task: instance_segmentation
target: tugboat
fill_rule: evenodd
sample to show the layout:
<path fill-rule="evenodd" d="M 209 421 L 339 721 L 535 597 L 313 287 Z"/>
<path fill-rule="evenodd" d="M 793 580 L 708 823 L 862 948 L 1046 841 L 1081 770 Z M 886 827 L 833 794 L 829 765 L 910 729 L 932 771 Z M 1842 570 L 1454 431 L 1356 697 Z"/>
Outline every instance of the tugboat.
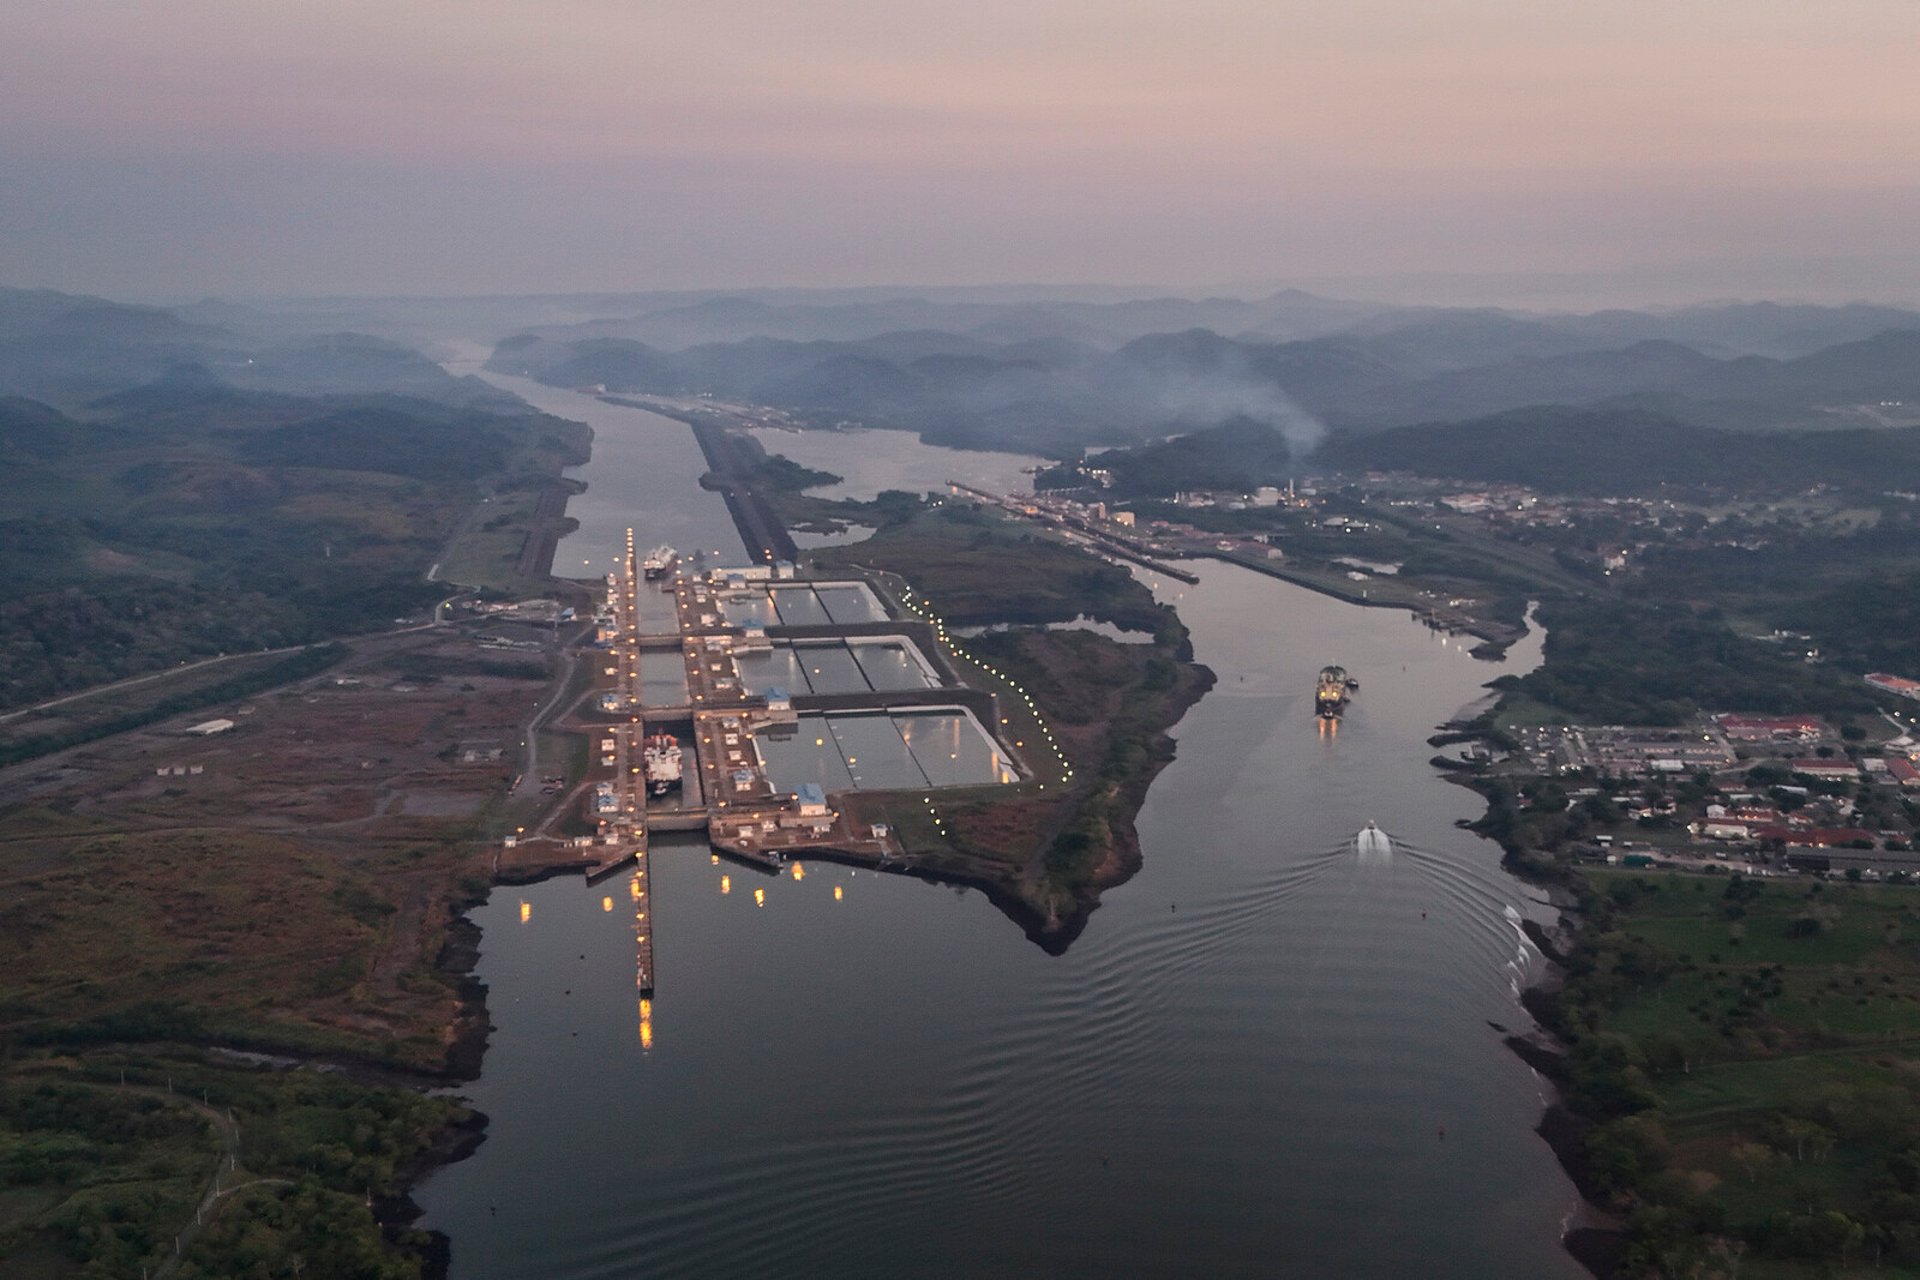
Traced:
<path fill-rule="evenodd" d="M 1358 689 L 1358 681 L 1349 676 L 1345 669 L 1336 665 L 1330 665 L 1321 670 L 1318 677 L 1315 694 L 1315 709 L 1318 716 L 1325 719 L 1335 719 L 1343 713 L 1352 692 Z"/>
<path fill-rule="evenodd" d="M 642 562 L 643 577 L 650 581 L 662 579 L 670 571 L 678 555 L 671 546 L 662 545 L 654 549 L 645 556 Z"/>
<path fill-rule="evenodd" d="M 679 741 L 671 733 L 659 733 L 644 738 L 643 765 L 649 793 L 657 798 L 680 786 L 682 779 L 682 751 Z"/>

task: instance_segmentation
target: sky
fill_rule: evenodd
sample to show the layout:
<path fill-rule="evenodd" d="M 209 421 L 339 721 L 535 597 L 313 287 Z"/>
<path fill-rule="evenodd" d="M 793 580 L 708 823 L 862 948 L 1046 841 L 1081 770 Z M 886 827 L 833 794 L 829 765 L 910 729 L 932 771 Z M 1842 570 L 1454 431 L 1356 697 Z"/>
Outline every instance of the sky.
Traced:
<path fill-rule="evenodd" d="M 498 293 L 791 286 L 1097 282 L 1190 290 L 1336 284 L 1353 293 L 1552 294 L 1636 304 L 1658 293 L 1920 301 L 1920 4 L 1888 0 L 613 0 L 0 0 L 0 282 L 136 297 Z"/>

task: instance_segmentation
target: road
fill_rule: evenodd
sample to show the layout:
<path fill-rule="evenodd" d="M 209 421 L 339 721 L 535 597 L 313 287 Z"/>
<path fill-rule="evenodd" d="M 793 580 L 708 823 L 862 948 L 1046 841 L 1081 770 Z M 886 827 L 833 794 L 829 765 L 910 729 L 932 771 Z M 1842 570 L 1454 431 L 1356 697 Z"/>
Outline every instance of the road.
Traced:
<path fill-rule="evenodd" d="M 142 685 L 206 667 L 243 659 L 266 657 L 297 652 L 310 646 L 302 644 L 283 648 L 222 655 L 103 685 L 92 686 L 86 689 L 0 715 L 0 724 L 73 702 Z"/>
<path fill-rule="evenodd" d="M 538 726 L 550 716 L 569 691 L 577 657 L 570 644 L 560 650 L 560 667 L 554 691 L 545 704 L 537 708 L 523 730 L 525 751 L 520 777 L 509 799 L 517 800 L 528 799 L 537 794 L 541 784 L 538 757 Z"/>

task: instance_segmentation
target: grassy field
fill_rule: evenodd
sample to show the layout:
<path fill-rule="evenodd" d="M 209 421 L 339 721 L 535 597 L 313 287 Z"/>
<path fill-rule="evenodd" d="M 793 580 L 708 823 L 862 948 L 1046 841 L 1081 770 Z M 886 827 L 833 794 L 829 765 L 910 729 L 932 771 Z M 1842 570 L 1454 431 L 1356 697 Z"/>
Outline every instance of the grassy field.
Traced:
<path fill-rule="evenodd" d="M 1008 520 L 968 502 L 945 502 L 883 528 L 861 543 L 819 549 L 810 553 L 822 566 L 848 565 L 898 574 L 931 601 L 948 626 L 1066 621 L 1083 614 L 1151 633 L 1171 624 L 1171 613 L 1126 571 L 1059 542 L 1036 535 L 1031 526 Z"/>
<path fill-rule="evenodd" d="M 1151 643 L 1123 644 L 1084 630 L 1017 629 L 951 642 L 955 664 L 968 684 L 995 692 L 1002 720 L 995 728 L 1032 773 L 1020 786 L 936 798 L 937 822 L 907 805 L 886 805 L 921 863 L 998 879 L 1046 919 L 1064 923 L 1083 917 L 1101 889 L 1124 880 L 1139 864 L 1131 821 L 1153 776 L 1172 754 L 1165 731 L 1203 687 L 1206 674 L 1180 659 L 1186 636 L 1176 616 L 1126 571 L 971 503 L 950 501 L 922 509 L 904 507 L 868 541 L 818 552 L 822 560 L 889 574 L 906 606 L 937 626 L 1064 622 L 1085 615 L 1154 635 Z"/>
<path fill-rule="evenodd" d="M 1910 1275 L 1920 1264 L 1920 893 L 1905 887 L 1604 870 L 1588 873 L 1597 925 L 1583 944 L 1559 1007 L 1574 1040 L 1572 1100 L 1602 1122 L 1589 1139 L 1589 1155 L 1635 1228 L 1639 1264 L 1671 1271 L 1732 1248 L 1751 1251 L 1742 1275 L 1814 1276 L 1854 1270 Z"/>

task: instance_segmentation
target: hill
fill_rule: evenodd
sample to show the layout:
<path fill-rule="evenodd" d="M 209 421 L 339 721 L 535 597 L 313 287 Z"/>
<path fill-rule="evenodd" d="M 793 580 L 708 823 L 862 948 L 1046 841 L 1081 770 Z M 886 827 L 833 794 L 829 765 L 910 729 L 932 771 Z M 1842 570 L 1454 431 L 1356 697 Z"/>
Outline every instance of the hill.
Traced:
<path fill-rule="evenodd" d="M 1920 485 L 1920 430 L 1852 430 L 1817 432 L 1739 433 L 1691 425 L 1661 415 L 1630 409 L 1577 409 L 1559 406 L 1519 410 L 1465 422 L 1398 428 L 1373 434 L 1336 436 L 1316 455 L 1316 462 L 1351 470 L 1399 470 L 1477 482 L 1507 482 L 1578 494 L 1637 494 L 1668 486 L 1779 494 L 1826 482 L 1882 490 Z"/>
<path fill-rule="evenodd" d="M 1819 308 L 1742 305 L 1667 314 L 1608 312 L 1585 317 L 1533 316 L 1501 311 L 1348 308 L 1322 298 L 1262 302 L 1147 300 L 1124 304 L 1030 304 L 1017 308 L 904 300 L 798 308 L 738 299 L 709 300 L 690 310 L 706 320 L 699 335 L 758 328 L 747 336 L 674 345 L 691 334 L 681 313 L 654 313 L 654 323 L 607 321 L 526 332 L 500 343 L 489 366 L 560 385 L 603 386 L 613 392 L 711 396 L 780 407 L 804 422 L 902 427 L 941 443 L 1067 455 L 1091 445 L 1133 443 L 1246 417 L 1280 428 L 1298 448 L 1328 427 L 1359 432 L 1480 417 L 1542 404 L 1637 410 L 1694 426 L 1767 430 L 1909 425 L 1920 421 L 1920 313 L 1869 307 Z M 1205 323 L 1119 336 L 1143 323 L 1198 319 Z"/>

